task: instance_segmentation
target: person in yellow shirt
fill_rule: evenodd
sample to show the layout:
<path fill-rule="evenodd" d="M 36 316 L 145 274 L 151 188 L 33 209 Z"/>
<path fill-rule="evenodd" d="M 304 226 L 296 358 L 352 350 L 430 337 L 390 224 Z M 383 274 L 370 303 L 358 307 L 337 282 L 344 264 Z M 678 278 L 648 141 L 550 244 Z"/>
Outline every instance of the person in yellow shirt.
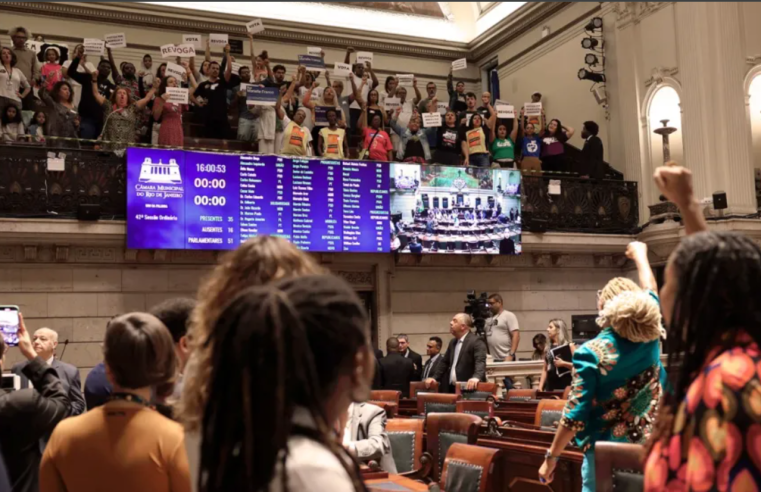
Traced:
<path fill-rule="evenodd" d="M 490 163 L 488 147 L 487 131 L 490 139 L 493 139 L 491 125 L 487 126 L 483 125 L 483 120 L 480 114 L 474 114 L 471 119 L 467 129 L 461 129 L 461 146 L 464 159 L 464 165 L 471 165 L 477 167 L 489 167 Z"/>
<path fill-rule="evenodd" d="M 319 133 L 319 140 L 318 142 L 320 153 L 324 158 L 339 159 L 343 159 L 348 153 L 348 143 L 346 137 L 346 132 L 344 128 L 339 128 L 337 111 L 329 108 L 326 112 L 326 117 L 328 121 L 328 126 L 321 129 Z"/>
<path fill-rule="evenodd" d="M 171 380 L 176 376 L 178 365 L 172 336 L 164 324 L 154 316 L 146 313 L 130 313 L 115 318 L 108 323 L 103 346 L 106 374 L 114 390 L 108 402 L 81 415 L 63 420 L 55 429 L 45 449 L 40 468 L 40 492 L 100 492 L 104 490 L 111 492 L 189 492 L 191 488 L 189 469 L 182 426 L 158 413 L 149 403 L 153 387 Z"/>
<path fill-rule="evenodd" d="M 294 115 L 292 120 L 288 117 L 282 107 L 282 97 L 279 97 L 275 107 L 277 117 L 282 121 L 283 129 L 283 142 L 281 152 L 282 155 L 289 155 L 304 156 L 313 155 L 312 142 L 312 136 L 310 131 L 306 126 L 302 126 L 306 117 L 306 109 L 302 107 L 297 110 Z M 294 78 L 288 91 L 292 93 L 292 88 L 296 82 Z"/>

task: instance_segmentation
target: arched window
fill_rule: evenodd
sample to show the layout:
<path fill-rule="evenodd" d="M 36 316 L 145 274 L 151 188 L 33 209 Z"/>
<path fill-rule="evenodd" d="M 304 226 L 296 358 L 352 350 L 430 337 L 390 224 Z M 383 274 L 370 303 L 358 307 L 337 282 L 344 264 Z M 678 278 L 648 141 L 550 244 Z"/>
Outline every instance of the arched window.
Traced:
<path fill-rule="evenodd" d="M 671 159 L 683 163 L 682 129 L 680 99 L 676 90 L 669 86 L 664 86 L 656 90 L 651 100 L 648 110 L 648 132 L 650 136 L 651 162 L 654 168 L 663 164 L 663 139 L 661 135 L 655 133 L 656 129 L 664 127 L 663 121 L 668 120 L 667 126 L 676 129 L 669 137 Z"/>
<path fill-rule="evenodd" d="M 750 125 L 752 136 L 752 161 L 755 168 L 761 168 L 761 73 L 756 73 L 753 77 L 748 87 L 748 104 L 750 120 Z"/>

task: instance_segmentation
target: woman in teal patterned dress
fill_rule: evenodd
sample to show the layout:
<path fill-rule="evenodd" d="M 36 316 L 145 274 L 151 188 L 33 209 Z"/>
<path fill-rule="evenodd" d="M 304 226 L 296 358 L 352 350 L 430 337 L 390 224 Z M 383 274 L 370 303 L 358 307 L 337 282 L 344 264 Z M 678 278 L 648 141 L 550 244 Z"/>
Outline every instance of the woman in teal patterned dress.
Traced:
<path fill-rule="evenodd" d="M 571 393 L 553 443 L 539 472 L 540 479 L 547 484 L 552 481 L 556 464 L 564 448 L 573 438 L 584 453 L 582 469 L 583 492 L 595 492 L 594 448 L 597 441 L 612 441 L 630 443 L 644 443 L 650 434 L 661 394 L 661 381 L 665 379 L 665 372 L 660 362 L 661 315 L 657 297 L 655 293 L 656 283 L 647 259 L 647 246 L 641 243 L 631 243 L 627 249 L 627 256 L 636 262 L 642 289 L 629 279 L 615 277 L 598 295 L 599 325 L 604 328 L 595 338 L 582 345 L 573 355 L 574 376 Z"/>

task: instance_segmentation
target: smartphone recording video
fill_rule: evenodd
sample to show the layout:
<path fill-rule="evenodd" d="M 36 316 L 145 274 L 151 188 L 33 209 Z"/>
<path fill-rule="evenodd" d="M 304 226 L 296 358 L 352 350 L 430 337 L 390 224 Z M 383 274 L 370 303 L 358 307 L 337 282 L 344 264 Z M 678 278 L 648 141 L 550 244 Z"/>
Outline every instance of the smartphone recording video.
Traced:
<path fill-rule="evenodd" d="M 18 346 L 19 315 L 19 310 L 18 306 L 0 306 L 0 331 L 6 344 L 9 346 Z"/>

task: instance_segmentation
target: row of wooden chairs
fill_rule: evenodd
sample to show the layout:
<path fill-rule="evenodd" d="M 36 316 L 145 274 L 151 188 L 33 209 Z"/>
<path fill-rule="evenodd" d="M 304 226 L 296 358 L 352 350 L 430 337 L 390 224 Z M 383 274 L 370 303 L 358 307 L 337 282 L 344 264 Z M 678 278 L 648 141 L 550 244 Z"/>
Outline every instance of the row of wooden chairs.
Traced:
<path fill-rule="evenodd" d="M 498 388 L 497 383 L 478 383 L 477 388 L 472 391 L 464 390 L 466 383 L 457 383 L 455 394 L 466 400 L 479 400 L 496 399 Z M 540 399 L 539 396 L 541 392 L 535 389 L 514 389 L 508 391 L 503 400 L 508 401 L 528 401 Z M 410 398 L 417 398 L 419 393 L 438 393 L 439 386 L 437 382 L 432 383 L 430 388 L 427 389 L 424 382 L 410 382 Z M 374 390 L 372 400 L 393 402 L 398 405 L 401 393 L 395 390 Z M 555 399 L 567 400 L 570 390 L 570 386 L 559 396 L 555 397 Z"/>

